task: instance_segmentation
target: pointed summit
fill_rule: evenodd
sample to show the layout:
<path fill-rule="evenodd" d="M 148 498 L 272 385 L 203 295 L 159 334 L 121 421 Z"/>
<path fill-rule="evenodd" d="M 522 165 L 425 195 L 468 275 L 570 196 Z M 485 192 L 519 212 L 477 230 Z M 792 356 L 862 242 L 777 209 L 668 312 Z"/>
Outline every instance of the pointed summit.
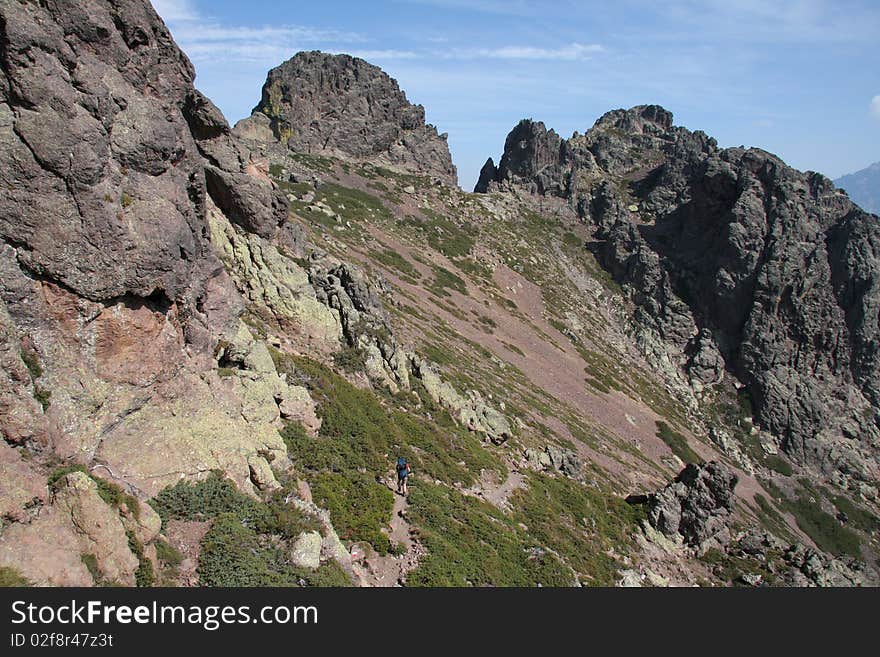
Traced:
<path fill-rule="evenodd" d="M 275 138 L 297 152 L 322 154 L 389 165 L 413 173 L 437 176 L 449 184 L 457 184 L 457 177 L 446 140 L 446 134 L 439 135 L 435 127 L 425 123 L 424 107 L 410 103 L 396 81 L 379 68 L 359 58 L 313 51 L 301 52 L 269 72 L 262 90 L 262 97 L 252 116 L 239 124 L 239 130 L 253 133 L 268 126 Z"/>

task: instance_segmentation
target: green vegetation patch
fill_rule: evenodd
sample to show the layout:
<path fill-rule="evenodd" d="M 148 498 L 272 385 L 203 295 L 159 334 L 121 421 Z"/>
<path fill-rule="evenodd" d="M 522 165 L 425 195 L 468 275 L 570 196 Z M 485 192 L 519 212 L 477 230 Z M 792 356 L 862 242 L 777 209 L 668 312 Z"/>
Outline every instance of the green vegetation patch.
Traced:
<path fill-rule="evenodd" d="M 643 507 L 630 505 L 607 490 L 591 487 L 567 478 L 553 478 L 543 474 L 532 474 L 529 478 L 529 487 L 516 493 L 512 502 L 519 510 L 517 518 L 527 526 L 529 535 L 560 554 L 585 582 L 599 586 L 610 586 L 614 584 L 620 564 L 607 553 L 613 548 L 618 553 L 624 552 L 632 543 L 637 524 L 645 516 Z"/>
<path fill-rule="evenodd" d="M 291 160 L 314 172 L 329 174 L 333 172 L 335 167 L 334 160 L 330 158 L 321 156 L 303 153 L 290 153 L 289 156 Z M 278 173 L 273 175 L 280 176 L 281 166 L 277 164 L 277 169 Z"/>
<path fill-rule="evenodd" d="M 842 494 L 831 494 L 826 491 L 826 495 L 839 512 L 845 514 L 847 521 L 857 528 L 869 534 L 880 530 L 880 519 L 862 506 L 856 504 Z"/>
<path fill-rule="evenodd" d="M 371 257 L 380 263 L 394 270 L 409 282 L 416 285 L 421 276 L 420 272 L 402 255 L 398 252 L 394 250 L 385 248 L 371 252 Z"/>
<path fill-rule="evenodd" d="M 225 513 L 230 513 L 258 533 L 275 535 L 285 538 L 294 538 L 304 531 L 316 530 L 321 527 L 317 521 L 307 516 L 294 507 L 285 503 L 284 499 L 288 491 L 283 489 L 273 494 L 265 501 L 253 498 L 239 491 L 234 484 L 219 471 L 212 471 L 206 479 L 196 482 L 182 481 L 161 491 L 149 502 L 163 520 L 163 524 L 172 519 L 194 521 L 209 520 Z"/>
<path fill-rule="evenodd" d="M 467 288 L 464 280 L 449 270 L 439 265 L 434 265 L 432 268 L 434 279 L 427 289 L 439 297 L 444 297 L 451 296 L 449 290 L 454 290 L 467 297 Z"/>
<path fill-rule="evenodd" d="M 314 501 L 321 507 L 329 511 L 335 529 L 343 540 L 365 541 L 371 544 L 379 554 L 386 555 L 391 547 L 388 536 L 380 530 L 388 524 L 392 514 L 393 502 L 393 493 L 386 487 L 376 482 L 376 478 L 363 473 L 350 471 L 345 473 L 319 472 L 312 477 L 312 493 Z"/>
<path fill-rule="evenodd" d="M 855 532 L 846 527 L 836 518 L 822 509 L 820 504 L 822 496 L 820 492 L 814 489 L 806 479 L 800 479 L 801 489 L 797 491 L 795 499 L 790 499 L 770 481 L 762 480 L 763 487 L 775 497 L 780 508 L 792 514 L 798 527 L 822 550 L 837 556 L 848 555 L 861 559 L 860 537 Z"/>
<path fill-rule="evenodd" d="M 15 568 L 4 566 L 0 566 L 0 587 L 6 588 L 9 587 L 26 587 L 33 586 L 33 583 L 25 577 Z"/>
<path fill-rule="evenodd" d="M 136 586 L 141 587 L 151 587 L 155 582 L 155 575 L 152 561 L 146 557 L 144 553 L 143 544 L 137 539 L 132 531 L 126 531 L 129 547 L 132 552 L 138 559 L 139 565 L 135 573 L 135 578 Z"/>
<path fill-rule="evenodd" d="M 447 257 L 452 258 L 467 256 L 473 248 L 478 232 L 476 228 L 468 224 L 460 225 L 445 216 L 430 209 L 421 209 L 421 211 L 429 220 L 422 225 L 425 232 L 428 244 Z"/>
<path fill-rule="evenodd" d="M 473 484 L 483 468 L 506 476 L 506 469 L 499 458 L 482 445 L 478 437 L 455 423 L 446 411 L 438 408 L 423 393 L 421 411 L 400 409 L 415 404 L 410 395 L 402 395 L 391 400 L 395 408 L 386 408 L 375 392 L 358 388 L 328 368 L 307 358 L 290 356 L 273 351 L 279 371 L 287 373 L 289 379 L 306 385 L 319 406 L 322 424 L 318 437 L 310 437 L 298 423 L 288 423 L 281 433 L 292 460 L 311 485 L 316 501 L 330 510 L 334 525 L 350 539 L 367 541 L 378 551 L 385 554 L 390 546 L 381 529 L 389 523 L 393 499 L 389 490 L 375 480 L 390 473 L 397 455 L 405 455 L 416 473 L 449 483 Z"/>
<path fill-rule="evenodd" d="M 686 463 L 702 463 L 703 459 L 690 448 L 685 437 L 680 433 L 672 429 L 669 425 L 662 421 L 656 421 L 657 430 L 656 434 L 672 451 L 676 456 Z"/>
<path fill-rule="evenodd" d="M 217 517 L 209 530 L 202 539 L 198 571 L 201 586 L 231 586 L 235 587 L 260 586 L 350 586 L 352 582 L 335 562 L 324 564 L 314 572 L 294 567 L 289 560 L 285 545 L 269 540 L 244 524 L 234 513 L 223 513 Z"/>
<path fill-rule="evenodd" d="M 28 349 L 22 349 L 20 353 L 21 358 L 25 365 L 33 381 L 34 380 L 39 379 L 43 374 L 43 369 L 38 355 L 35 351 Z"/>
<path fill-rule="evenodd" d="M 513 520 L 491 505 L 448 488 L 419 481 L 410 493 L 410 516 L 417 526 L 420 539 L 428 549 L 428 553 L 408 576 L 408 583 L 417 586 L 538 586 L 564 586 L 573 584 L 573 573 L 556 556 L 540 547 L 518 528 Z"/>
<path fill-rule="evenodd" d="M 570 586 L 576 579 L 596 585 L 609 585 L 614 582 L 619 565 L 607 552 L 613 546 L 619 553 L 631 543 L 640 511 L 615 498 L 571 480 L 532 474 L 527 489 L 519 491 L 510 499 L 515 511 L 509 516 L 490 504 L 453 490 L 419 481 L 410 494 L 410 514 L 429 553 L 407 579 L 412 584 L 430 586 Z"/>
<path fill-rule="evenodd" d="M 823 510 L 818 504 L 811 501 L 806 496 L 799 494 L 795 501 L 788 500 L 785 505 L 795 518 L 798 527 L 806 533 L 820 549 L 836 556 L 848 555 L 857 558 L 861 558 L 860 540 L 857 534 L 844 526 L 833 516 Z"/>
<path fill-rule="evenodd" d="M 711 567 L 715 575 L 726 583 L 737 585 L 744 585 L 743 575 L 759 575 L 766 584 L 773 586 L 778 582 L 776 575 L 771 571 L 768 565 L 772 558 L 782 556 L 779 554 L 771 555 L 767 562 L 741 557 L 733 556 L 716 548 L 709 548 L 698 558 Z"/>

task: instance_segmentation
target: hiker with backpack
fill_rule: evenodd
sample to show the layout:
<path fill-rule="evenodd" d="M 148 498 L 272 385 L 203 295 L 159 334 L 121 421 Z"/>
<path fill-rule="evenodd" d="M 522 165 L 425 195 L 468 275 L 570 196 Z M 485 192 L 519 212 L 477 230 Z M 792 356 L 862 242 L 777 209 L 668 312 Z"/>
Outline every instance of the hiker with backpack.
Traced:
<path fill-rule="evenodd" d="M 397 492 L 405 497 L 407 494 L 407 478 L 411 473 L 411 468 L 406 459 L 402 456 L 397 459 Z"/>

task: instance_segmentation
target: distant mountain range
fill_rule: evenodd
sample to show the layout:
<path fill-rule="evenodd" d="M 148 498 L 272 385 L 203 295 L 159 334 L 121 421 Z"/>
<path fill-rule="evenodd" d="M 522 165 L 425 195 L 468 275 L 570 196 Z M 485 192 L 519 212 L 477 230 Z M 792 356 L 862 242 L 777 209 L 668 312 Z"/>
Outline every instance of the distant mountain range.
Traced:
<path fill-rule="evenodd" d="M 851 174 L 845 175 L 833 181 L 838 188 L 845 189 L 850 198 L 864 209 L 875 214 L 880 213 L 880 162 L 876 162 L 866 168 Z"/>

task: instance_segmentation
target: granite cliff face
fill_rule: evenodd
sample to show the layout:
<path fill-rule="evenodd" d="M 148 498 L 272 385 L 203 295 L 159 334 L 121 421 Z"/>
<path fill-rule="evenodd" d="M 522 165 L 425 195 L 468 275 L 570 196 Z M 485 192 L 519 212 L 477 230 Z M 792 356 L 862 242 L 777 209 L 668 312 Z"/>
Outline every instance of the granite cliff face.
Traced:
<path fill-rule="evenodd" d="M 878 330 L 880 226 L 821 175 L 796 171 L 773 155 L 757 149 L 721 148 L 707 135 L 672 125 L 672 114 L 654 105 L 606 113 L 587 133 L 563 140 L 539 123 L 523 120 L 509 135 L 499 168 L 487 162 L 476 191 L 513 190 L 562 198 L 594 232 L 589 247 L 634 300 L 637 338 L 658 363 L 666 358 L 697 394 L 728 377 L 748 390 L 757 423 L 773 435 L 792 458 L 849 481 L 874 485 L 878 477 Z"/>
<path fill-rule="evenodd" d="M 264 345 L 257 345 L 238 317 L 245 305 L 210 242 L 208 215 L 218 216 L 259 239 L 285 232 L 288 201 L 266 174 L 266 166 L 235 138 L 219 111 L 192 87 L 194 70 L 147 2 L 125 1 L 34 4 L 4 1 L 0 10 L 0 280 L 0 409 L 4 476 L 0 485 L 4 522 L 16 522 L 0 538 L 0 565 L 20 568 L 36 583 L 90 584 L 99 580 L 134 583 L 139 561 L 126 545 L 125 522 L 152 512 L 140 502 L 183 477 L 199 478 L 216 468 L 245 490 L 272 489 L 288 458 L 279 433 L 279 405 L 307 411 L 308 394 L 279 377 Z M 102 556 L 107 536 L 83 537 L 76 509 L 64 509 L 66 488 L 47 489 L 45 467 L 75 463 L 133 497 L 117 509 L 88 492 L 91 516 L 107 516 L 114 529 L 112 555 Z M 246 376 L 226 382 L 217 377 L 218 358 L 234 359 L 236 353 Z M 79 560 L 87 544 L 97 546 L 91 576 Z M 76 490 L 88 491 L 96 485 L 83 473 Z M 137 540 L 148 544 L 159 531 L 155 528 Z"/>
<path fill-rule="evenodd" d="M 300 53 L 270 71 L 262 91 L 262 97 L 252 116 L 239 124 L 238 129 L 247 134 L 258 135 L 269 127 L 273 136 L 294 151 L 304 153 L 337 155 L 348 158 L 389 164 L 405 171 L 434 176 L 453 185 L 457 182 L 456 171 L 450 156 L 445 134 L 439 135 L 434 126 L 426 125 L 424 107 L 410 103 L 395 81 L 379 68 L 361 59 L 345 55 L 334 55 L 315 51 Z"/>

